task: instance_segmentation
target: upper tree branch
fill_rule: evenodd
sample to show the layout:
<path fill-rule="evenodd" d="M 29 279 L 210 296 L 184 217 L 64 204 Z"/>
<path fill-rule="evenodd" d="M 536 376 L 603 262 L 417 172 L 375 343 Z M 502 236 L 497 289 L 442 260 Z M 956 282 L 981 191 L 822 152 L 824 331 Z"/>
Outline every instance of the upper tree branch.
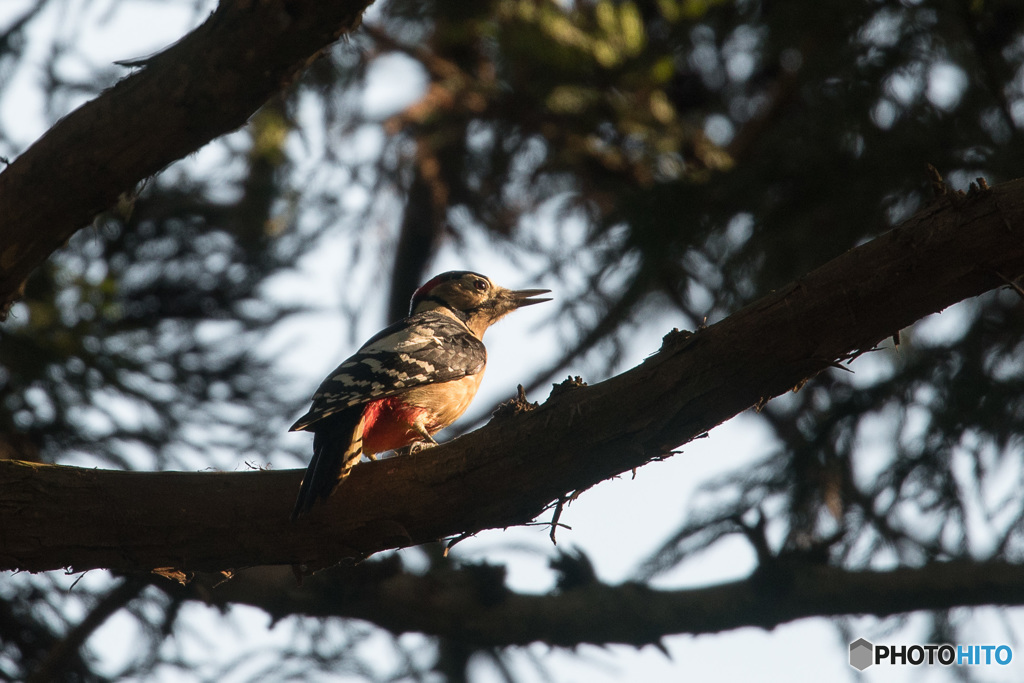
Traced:
<path fill-rule="evenodd" d="M 26 277 L 77 230 L 91 222 L 95 215 L 114 204 L 119 195 L 170 163 L 199 149 L 211 140 L 241 126 L 256 109 L 298 75 L 322 50 L 358 24 L 361 14 L 371 0 L 223 0 L 208 20 L 173 46 L 145 62 L 145 66 L 60 121 L 0 174 L 0 320 L 4 317 Z"/>
<path fill-rule="evenodd" d="M 0 568 L 39 570 L 74 567 L 218 569 L 276 563 L 330 564 L 340 559 L 463 533 L 527 522 L 568 491 L 582 489 L 659 457 L 747 408 L 789 390 L 838 360 L 871 348 L 921 317 L 1024 275 L 1024 179 L 961 198 L 945 197 L 895 230 L 853 250 L 695 335 L 670 334 L 661 350 L 638 367 L 597 385 L 561 392 L 534 411 L 494 421 L 485 428 L 414 457 L 394 458 L 358 466 L 338 493 L 301 523 L 290 523 L 289 514 L 301 473 L 259 472 L 226 474 L 113 472 L 0 461 Z"/>

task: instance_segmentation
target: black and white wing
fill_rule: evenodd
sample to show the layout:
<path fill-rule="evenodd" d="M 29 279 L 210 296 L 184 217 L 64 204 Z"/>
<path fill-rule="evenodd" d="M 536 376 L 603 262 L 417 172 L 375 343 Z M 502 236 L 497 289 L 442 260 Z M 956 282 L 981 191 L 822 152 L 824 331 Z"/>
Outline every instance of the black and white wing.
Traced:
<path fill-rule="evenodd" d="M 436 311 L 429 311 L 408 317 L 384 329 L 369 340 L 352 356 L 336 368 L 322 383 L 313 397 L 313 404 L 309 411 L 292 426 L 290 431 L 305 430 L 318 421 L 349 407 L 400 394 L 415 386 L 451 381 L 482 372 L 486 362 L 486 351 L 483 343 L 458 321 Z"/>

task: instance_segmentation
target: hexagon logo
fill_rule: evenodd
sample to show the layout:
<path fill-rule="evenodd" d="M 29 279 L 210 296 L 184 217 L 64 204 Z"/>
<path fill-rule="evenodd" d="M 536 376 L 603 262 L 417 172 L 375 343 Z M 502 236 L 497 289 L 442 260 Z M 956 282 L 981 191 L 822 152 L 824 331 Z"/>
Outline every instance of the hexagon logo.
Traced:
<path fill-rule="evenodd" d="M 860 671 L 863 671 L 873 664 L 873 644 L 863 638 L 860 638 L 850 644 L 850 648 L 849 661 L 850 665 Z"/>

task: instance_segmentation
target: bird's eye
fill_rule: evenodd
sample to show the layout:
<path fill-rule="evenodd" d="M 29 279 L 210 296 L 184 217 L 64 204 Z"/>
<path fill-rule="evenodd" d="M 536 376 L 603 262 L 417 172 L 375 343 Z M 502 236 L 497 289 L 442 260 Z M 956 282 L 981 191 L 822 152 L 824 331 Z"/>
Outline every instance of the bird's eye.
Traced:
<path fill-rule="evenodd" d="M 474 283 L 476 290 L 482 292 L 488 290 L 488 285 L 486 281 L 482 280 L 475 280 Z"/>

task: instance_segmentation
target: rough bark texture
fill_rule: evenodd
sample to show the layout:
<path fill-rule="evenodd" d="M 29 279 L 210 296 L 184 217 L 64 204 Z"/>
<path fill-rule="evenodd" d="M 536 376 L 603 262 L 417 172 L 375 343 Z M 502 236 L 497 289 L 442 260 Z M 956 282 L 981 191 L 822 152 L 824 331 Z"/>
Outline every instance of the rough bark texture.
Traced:
<path fill-rule="evenodd" d="M 760 569 L 749 578 L 714 586 L 683 590 L 655 590 L 639 584 L 609 585 L 597 582 L 549 595 L 518 594 L 505 589 L 501 568 L 476 564 L 437 576 L 408 574 L 391 559 L 324 571 L 298 584 L 289 568 L 255 567 L 213 587 L 206 580 L 178 589 L 185 597 L 215 604 L 238 603 L 260 607 L 277 620 L 292 615 L 361 618 L 396 633 L 417 632 L 454 639 L 478 648 L 524 645 L 535 642 L 572 648 L 580 643 L 646 645 L 668 635 L 711 633 L 744 626 L 772 627 L 801 618 L 813 616 L 862 615 L 888 616 L 913 610 L 982 605 L 1018 605 L 1024 603 L 1024 567 L 1001 562 L 933 562 L 920 567 L 880 571 L 851 571 L 787 558 Z"/>
<path fill-rule="evenodd" d="M 239 127 L 269 98 L 294 79 L 325 48 L 358 25 L 362 13 L 371 0 L 223 0 L 207 21 L 174 45 L 147 61 L 143 67 L 60 121 L 0 174 L 0 320 L 4 317 L 26 277 L 77 230 L 89 224 L 98 213 L 114 205 L 121 193 L 132 191 L 137 183 L 216 138 Z"/>
<path fill-rule="evenodd" d="M 210 570 L 257 565 L 303 563 L 312 569 L 384 549 L 528 522 L 564 493 L 589 486 L 657 458 L 755 404 L 785 392 L 838 360 L 867 349 L 926 315 L 1024 275 L 1024 179 L 961 198 L 943 198 L 895 230 L 853 250 L 695 335 L 668 334 L 662 350 L 634 369 L 599 384 L 563 390 L 535 410 L 496 419 L 487 427 L 416 456 L 359 465 L 335 496 L 297 524 L 288 519 L 301 474 L 297 471 L 233 473 L 162 473 L 116 472 L 0 461 L 0 569 L 110 568 L 132 570 L 173 567 L 185 570 Z"/>

